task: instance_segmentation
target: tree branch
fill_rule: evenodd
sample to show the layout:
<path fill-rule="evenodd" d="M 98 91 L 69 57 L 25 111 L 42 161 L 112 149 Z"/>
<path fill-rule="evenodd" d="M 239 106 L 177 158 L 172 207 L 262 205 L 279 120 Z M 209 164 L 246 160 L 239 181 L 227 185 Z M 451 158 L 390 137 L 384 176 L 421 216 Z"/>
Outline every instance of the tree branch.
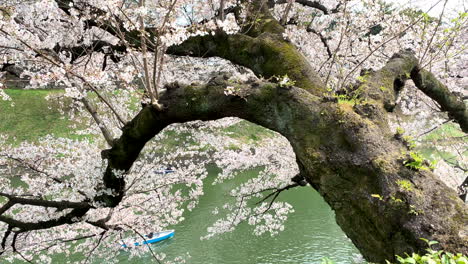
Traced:
<path fill-rule="evenodd" d="M 94 208 L 89 203 L 85 202 L 81 202 L 59 201 L 53 201 L 45 200 L 41 198 L 31 199 L 24 198 L 9 194 L 0 192 L 0 196 L 8 198 L 9 200 L 6 205 L 10 203 L 17 204 L 29 205 L 45 207 L 50 207 L 55 208 L 59 210 L 70 209 L 72 208 L 77 209 L 89 209 Z M 3 209 L 4 205 L 0 211 L 0 215 L 7 211 Z"/>
<path fill-rule="evenodd" d="M 12 207 L 13 207 L 15 203 L 10 201 L 9 201 L 1 207 L 0 208 L 0 215 L 1 215 L 7 211 Z"/>
<path fill-rule="evenodd" d="M 2 241 L 0 245 L 2 249 L 2 252 L 1 250 L 0 254 L 1 256 L 3 252 L 4 252 L 6 244 L 6 242 L 12 231 L 12 227 L 10 226 L 8 226 L 3 237 Z"/>
<path fill-rule="evenodd" d="M 21 232 L 37 230 L 48 229 L 53 227 L 60 226 L 66 224 L 72 224 L 76 222 L 75 218 L 79 218 L 85 215 L 91 208 L 91 205 L 86 208 L 78 208 L 74 209 L 69 213 L 57 219 L 47 220 L 46 221 L 30 222 L 19 221 L 12 218 L 0 215 L 0 221 L 5 223 L 14 228 L 20 228 Z"/>
<path fill-rule="evenodd" d="M 455 120 L 460 126 L 462 130 L 466 133 L 468 133 L 468 110 L 466 106 L 461 97 L 453 93 L 443 84 L 430 72 L 424 69 L 420 69 L 417 65 L 411 73 L 411 77 L 413 80 L 417 88 L 419 89 L 429 97 L 436 101 L 441 107 L 441 110 L 447 112 L 450 118 Z"/>
<path fill-rule="evenodd" d="M 326 49 L 328 56 L 330 60 L 333 56 L 332 52 L 331 51 L 330 46 L 328 44 L 328 39 L 324 37 L 322 33 L 317 31 L 309 26 L 306 31 L 309 32 L 316 34 L 320 39 Z"/>
<path fill-rule="evenodd" d="M 101 131 L 104 138 L 109 146 L 112 146 L 114 143 L 114 139 L 112 135 L 105 125 L 104 123 L 98 115 L 95 108 L 91 105 L 87 99 L 83 97 L 84 98 L 81 98 L 80 102 L 82 102 L 86 109 L 93 118 L 96 123 Z"/>
<path fill-rule="evenodd" d="M 285 25 L 287 21 L 288 15 L 294 3 L 294 0 L 288 0 L 287 5 L 279 22 L 281 25 Z"/>
<path fill-rule="evenodd" d="M 329 45 L 328 44 L 328 40 L 331 38 L 328 38 L 324 37 L 322 33 L 318 31 L 311 27 L 312 23 L 310 23 L 306 29 L 307 32 L 313 33 L 317 35 L 320 39 L 326 49 L 329 59 L 331 59 L 333 56 Z M 297 21 L 296 21 L 292 19 L 285 24 L 287 25 L 298 25 Z"/>
<path fill-rule="evenodd" d="M 88 261 L 91 256 L 96 249 L 101 243 L 103 238 L 107 231 L 102 231 L 104 232 L 101 232 L 98 240 L 96 244 L 91 250 L 88 254 L 87 258 L 85 259 L 84 263 L 88 263 Z"/>
<path fill-rule="evenodd" d="M 269 205 L 266 210 L 262 213 L 264 213 L 270 209 L 273 203 L 279 195 L 282 192 L 290 189 L 295 187 L 302 186 L 298 183 L 294 183 L 281 188 L 277 189 L 269 194 L 265 197 L 256 203 L 257 204 L 259 204 L 265 201 L 272 196 L 274 196 L 272 200 L 270 201 Z"/>
<path fill-rule="evenodd" d="M 91 16 L 95 18 L 89 19 L 84 21 L 85 29 L 89 29 L 93 27 L 99 28 L 111 34 L 112 35 L 117 36 L 117 29 L 107 20 L 95 19 L 101 17 L 107 17 L 107 12 L 89 4 L 85 2 L 81 1 L 77 3 L 75 0 L 55 0 L 59 8 L 63 11 L 68 15 L 71 16 L 71 9 L 75 9 L 79 13 L 78 17 L 84 17 Z M 115 19 L 117 19 L 117 24 L 119 28 L 125 30 L 125 28 L 122 22 L 118 17 L 114 16 Z"/>
<path fill-rule="evenodd" d="M 0 208 L 0 221 L 8 224 L 9 228 L 19 228 L 21 232 L 44 229 L 50 228 L 66 224 L 71 224 L 76 222 L 75 218 L 79 218 L 85 215 L 90 209 L 94 208 L 91 204 L 84 202 L 57 201 L 45 200 L 41 198 L 25 198 L 10 194 L 0 192 L 0 196 L 6 197 L 9 201 Z M 45 221 L 31 222 L 18 221 L 13 218 L 9 217 L 3 215 L 6 211 L 16 204 L 36 206 L 47 208 L 55 208 L 59 211 L 67 209 L 73 209 L 69 213 L 56 219 L 49 220 Z"/>

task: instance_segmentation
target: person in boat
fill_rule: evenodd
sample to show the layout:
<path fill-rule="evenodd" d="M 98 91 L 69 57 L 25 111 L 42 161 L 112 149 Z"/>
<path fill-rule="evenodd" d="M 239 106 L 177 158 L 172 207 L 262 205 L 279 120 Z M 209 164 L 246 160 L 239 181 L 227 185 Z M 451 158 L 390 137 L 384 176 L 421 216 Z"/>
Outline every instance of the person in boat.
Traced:
<path fill-rule="evenodd" d="M 153 237 L 154 233 L 152 232 L 151 232 L 146 236 L 150 239 Z"/>

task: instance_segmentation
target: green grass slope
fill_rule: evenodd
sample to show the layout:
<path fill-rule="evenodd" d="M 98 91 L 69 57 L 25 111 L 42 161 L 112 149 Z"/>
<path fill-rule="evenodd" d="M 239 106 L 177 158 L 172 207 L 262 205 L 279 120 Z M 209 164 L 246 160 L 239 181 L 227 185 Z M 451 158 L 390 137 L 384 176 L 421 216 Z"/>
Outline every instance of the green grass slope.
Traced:
<path fill-rule="evenodd" d="M 18 143 L 24 141 L 30 141 L 35 142 L 40 138 L 48 134 L 52 134 L 58 137 L 63 137 L 75 139 L 85 138 L 85 136 L 74 134 L 70 127 L 74 123 L 62 117 L 64 116 L 59 112 L 59 103 L 55 100 L 45 100 L 46 95 L 60 95 L 64 90 L 30 90 L 6 89 L 5 91 L 12 99 L 12 101 L 6 101 L 0 100 L 0 133 L 9 137 L 8 143 Z M 14 106 L 11 105 L 13 101 Z"/>

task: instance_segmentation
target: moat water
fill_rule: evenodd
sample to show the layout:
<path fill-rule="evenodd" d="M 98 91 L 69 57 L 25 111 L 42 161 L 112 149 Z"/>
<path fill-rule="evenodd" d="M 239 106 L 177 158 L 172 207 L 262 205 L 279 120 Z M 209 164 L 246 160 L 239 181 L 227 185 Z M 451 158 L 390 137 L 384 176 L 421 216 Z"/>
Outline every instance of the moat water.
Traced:
<path fill-rule="evenodd" d="M 359 252 L 336 223 L 333 212 L 320 195 L 309 186 L 294 189 L 281 193 L 277 200 L 287 202 L 294 206 L 295 212 L 290 215 L 285 225 L 285 230 L 278 235 L 272 237 L 269 233 L 258 237 L 253 234 L 253 227 L 243 223 L 232 232 L 221 235 L 205 240 L 199 238 L 207 234 L 207 228 L 219 217 L 212 214 L 213 209 L 222 207 L 227 199 L 233 199 L 228 195 L 230 189 L 238 183 L 238 179 L 232 180 L 219 185 L 212 186 L 211 182 L 216 172 L 212 171 L 205 185 L 205 194 L 201 199 L 197 208 L 191 212 L 187 211 L 185 215 L 185 220 L 172 228 L 176 230 L 174 238 L 151 246 L 155 252 L 166 254 L 168 259 L 189 253 L 191 257 L 187 259 L 187 263 L 202 264 L 240 264 L 321 263 L 323 258 L 328 258 L 339 264 L 364 263 Z M 151 256 L 128 260 L 128 253 L 121 253 L 118 257 L 120 263 L 151 263 Z"/>

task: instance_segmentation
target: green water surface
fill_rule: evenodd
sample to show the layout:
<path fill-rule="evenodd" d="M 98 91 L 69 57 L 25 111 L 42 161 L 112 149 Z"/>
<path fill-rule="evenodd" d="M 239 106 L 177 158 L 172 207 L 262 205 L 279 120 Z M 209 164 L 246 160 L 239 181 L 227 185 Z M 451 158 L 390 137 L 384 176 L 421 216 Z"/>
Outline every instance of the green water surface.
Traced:
<path fill-rule="evenodd" d="M 205 195 L 201 197 L 198 207 L 194 210 L 185 212 L 185 221 L 171 228 L 175 229 L 175 237 L 151 246 L 153 251 L 166 254 L 168 259 L 189 253 L 191 257 L 187 259 L 187 263 L 222 264 L 255 264 L 298 263 L 321 263 L 322 259 L 326 257 L 338 264 L 360 263 L 361 258 L 359 252 L 335 222 L 334 213 L 319 194 L 309 186 L 297 188 L 281 193 L 278 200 L 287 202 L 294 206 L 295 213 L 291 214 L 285 225 L 285 230 L 278 235 L 272 237 L 268 234 L 256 237 L 253 233 L 253 227 L 243 223 L 232 232 L 216 236 L 207 240 L 200 240 L 200 237 L 207 235 L 207 228 L 219 217 L 211 213 L 216 207 L 221 208 L 227 199 L 232 199 L 228 194 L 230 189 L 240 182 L 238 178 L 219 185 L 211 185 L 215 173 L 211 172 L 205 184 Z M 121 252 L 118 257 L 120 263 L 152 263 L 151 256 L 129 260 L 127 252 Z"/>

